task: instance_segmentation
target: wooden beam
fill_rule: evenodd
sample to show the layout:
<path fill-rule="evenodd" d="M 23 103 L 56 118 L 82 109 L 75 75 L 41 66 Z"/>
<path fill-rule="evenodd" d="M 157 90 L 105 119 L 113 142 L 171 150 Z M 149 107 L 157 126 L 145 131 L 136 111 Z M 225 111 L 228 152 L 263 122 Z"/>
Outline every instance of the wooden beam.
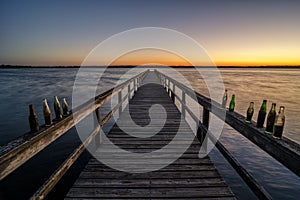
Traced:
<path fill-rule="evenodd" d="M 98 134 L 95 135 L 95 143 L 96 147 L 100 146 L 101 142 L 102 144 L 101 130 L 99 130 Z M 98 108 L 95 110 L 96 118 L 95 127 L 98 127 L 100 124 L 100 108 Z"/>
<path fill-rule="evenodd" d="M 247 172 L 247 171 L 231 154 L 221 142 L 216 139 L 213 135 L 214 134 L 209 133 L 208 135 L 211 141 L 215 143 L 217 148 L 236 171 L 245 182 L 259 199 L 270 200 L 272 199 L 271 195 L 265 190 L 263 186 L 259 184 L 251 174 Z"/>

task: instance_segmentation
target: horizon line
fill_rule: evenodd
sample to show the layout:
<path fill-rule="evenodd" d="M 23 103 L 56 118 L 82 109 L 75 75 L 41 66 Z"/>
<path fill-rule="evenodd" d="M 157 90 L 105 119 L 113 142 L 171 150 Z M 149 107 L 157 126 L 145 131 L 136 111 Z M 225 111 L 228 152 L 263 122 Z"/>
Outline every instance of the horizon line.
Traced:
<path fill-rule="evenodd" d="M 1 63 L 0 68 L 76 68 L 85 67 L 90 68 L 95 67 L 104 68 L 102 67 L 119 68 L 130 68 L 138 66 L 143 68 L 150 67 L 165 67 L 184 68 L 196 68 L 200 67 L 205 68 L 210 68 L 214 67 L 221 68 L 300 68 L 300 65 L 248 65 L 220 65 L 210 66 L 212 65 L 207 66 L 199 65 L 200 66 L 184 65 L 112 65 L 108 66 L 98 65 L 85 66 L 75 65 L 12 65 L 2 64 Z"/>

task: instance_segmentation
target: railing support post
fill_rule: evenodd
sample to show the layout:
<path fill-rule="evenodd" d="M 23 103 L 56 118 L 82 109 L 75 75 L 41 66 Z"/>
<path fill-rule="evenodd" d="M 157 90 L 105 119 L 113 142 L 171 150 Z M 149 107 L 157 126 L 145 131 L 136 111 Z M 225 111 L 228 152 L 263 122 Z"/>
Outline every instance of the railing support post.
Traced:
<path fill-rule="evenodd" d="M 135 78 L 133 82 L 134 84 L 134 93 L 136 93 L 137 89 L 137 85 L 136 80 Z"/>
<path fill-rule="evenodd" d="M 131 97 L 131 90 L 130 92 L 131 88 L 130 83 L 128 85 L 128 104 Z"/>
<path fill-rule="evenodd" d="M 185 119 L 186 113 L 185 107 L 186 103 L 186 100 L 185 93 L 182 89 L 182 102 L 181 107 L 182 115 Z"/>
<path fill-rule="evenodd" d="M 170 79 L 168 79 L 168 88 L 167 91 L 169 97 L 171 92 L 170 85 Z"/>
<path fill-rule="evenodd" d="M 102 135 L 101 130 L 100 128 L 99 132 L 95 137 L 95 143 L 97 148 L 102 142 L 102 140 L 101 133 Z M 101 126 L 100 125 L 100 107 L 96 109 L 95 110 L 96 118 L 95 127 Z"/>
<path fill-rule="evenodd" d="M 123 103 L 122 100 L 122 91 L 121 89 L 118 93 L 118 103 L 120 103 L 120 105 L 118 109 L 119 116 L 120 118 L 123 109 L 122 108 Z"/>
<path fill-rule="evenodd" d="M 201 146 L 202 152 L 200 153 L 206 154 L 207 150 L 207 147 L 208 137 L 206 138 L 207 133 L 209 126 L 209 122 L 210 114 L 209 110 L 203 107 L 203 112 L 202 125 L 203 125 L 205 129 L 201 129 L 199 126 L 197 133 L 198 136 L 198 132 L 200 128 L 201 130 L 200 129 L 201 133 L 201 142 L 200 140 L 201 144 Z"/>
<path fill-rule="evenodd" d="M 175 102 L 175 85 L 173 81 L 172 85 L 173 83 L 173 89 L 171 91 L 171 98 L 174 104 Z"/>
<path fill-rule="evenodd" d="M 203 108 L 203 121 L 202 119 L 203 123 L 203 126 L 207 128 L 208 130 L 209 124 L 209 119 L 210 115 L 209 117 L 210 113 L 209 110 L 205 108 Z"/>

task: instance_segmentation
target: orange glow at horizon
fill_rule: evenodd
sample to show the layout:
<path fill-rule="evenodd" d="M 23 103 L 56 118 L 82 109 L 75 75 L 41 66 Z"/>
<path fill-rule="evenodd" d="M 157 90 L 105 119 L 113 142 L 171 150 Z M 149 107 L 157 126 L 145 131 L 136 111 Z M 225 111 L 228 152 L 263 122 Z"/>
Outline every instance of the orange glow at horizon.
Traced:
<path fill-rule="evenodd" d="M 252 51 L 244 49 L 239 52 L 229 50 L 225 52 L 212 51 L 210 52 L 207 48 L 207 52 L 209 53 L 212 60 L 216 66 L 286 66 L 300 66 L 300 57 L 296 56 L 297 52 L 293 51 L 293 53 L 287 52 L 275 53 L 271 51 L 262 52 L 256 51 Z M 115 66 L 128 65 L 144 65 L 151 64 L 156 65 L 179 66 L 191 66 L 192 64 L 183 58 L 170 52 L 154 49 L 143 49 L 145 50 L 134 51 L 120 57 L 113 62 L 110 66 L 117 65 Z M 47 59 L 47 63 L 42 61 L 46 60 L 46 57 L 40 54 L 36 60 L 28 59 L 23 58 L 23 61 L 21 65 L 31 65 L 36 66 L 40 65 L 49 66 L 80 66 L 85 58 L 84 54 L 83 52 L 75 54 L 71 54 L 71 49 L 63 49 L 53 53 L 51 57 Z M 207 66 L 204 64 L 202 64 L 200 60 L 195 56 L 193 59 L 197 66 Z M 103 65 L 100 60 L 96 65 L 99 66 Z M 69 52 L 63 55 L 62 51 Z M 18 60 L 16 63 L 6 63 L 9 64 L 18 64 Z"/>
<path fill-rule="evenodd" d="M 183 58 L 179 56 L 169 52 L 159 50 L 151 49 L 146 49 L 144 50 L 134 51 L 120 57 L 114 61 L 111 66 L 117 65 L 115 66 L 124 65 L 144 65 L 151 64 L 155 65 L 180 66 L 191 66 L 192 64 Z M 280 65 L 285 66 L 300 66 L 300 59 L 282 59 L 279 57 L 271 58 L 273 57 L 241 57 L 234 59 L 229 57 L 225 59 L 225 58 L 221 59 L 210 57 L 216 66 L 270 66 L 272 65 L 276 66 Z M 194 62 L 199 66 L 204 66 L 200 61 L 195 58 Z"/>
<path fill-rule="evenodd" d="M 166 51 L 151 49 L 143 49 L 145 50 L 134 51 L 126 54 L 120 57 L 114 61 L 111 65 L 148 65 L 146 64 L 153 65 L 157 65 L 178 66 L 191 66 L 191 63 L 177 55 L 174 54 Z"/>

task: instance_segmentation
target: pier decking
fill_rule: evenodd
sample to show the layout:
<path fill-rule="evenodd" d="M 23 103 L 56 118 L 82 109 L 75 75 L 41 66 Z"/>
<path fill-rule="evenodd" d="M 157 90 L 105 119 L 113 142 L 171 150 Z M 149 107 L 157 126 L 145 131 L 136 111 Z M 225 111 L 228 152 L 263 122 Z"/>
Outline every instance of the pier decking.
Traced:
<path fill-rule="evenodd" d="M 229 187 L 220 175 L 209 157 L 200 159 L 198 156 L 200 144 L 196 136 L 193 142 L 184 154 L 173 163 L 159 170 L 143 173 L 130 173 L 117 170 L 105 165 L 96 159 L 91 159 L 86 166 L 73 186 L 67 194 L 66 199 L 92 199 L 96 198 L 103 199 L 183 199 L 193 198 L 198 199 L 202 198 L 215 199 L 236 199 Z M 131 136 L 124 132 L 117 124 L 130 124 L 126 114 L 122 114 L 109 133 L 108 138 L 116 145 L 125 150 L 137 153 L 145 153 L 154 151 L 159 149 L 170 143 L 177 133 L 181 118 L 181 114 L 159 82 L 157 75 L 153 72 L 149 72 L 144 80 L 144 84 L 138 90 L 125 109 L 129 110 L 131 116 L 135 123 L 140 126 L 144 126 L 150 123 L 149 112 L 149 108 L 155 104 L 160 104 L 165 108 L 167 115 L 167 120 L 163 127 L 158 133 L 151 137 L 140 138 Z M 106 154 L 107 158 L 118 160 L 122 158 L 104 151 L 99 148 L 97 154 Z M 180 124 L 186 135 L 194 135 L 186 122 Z M 163 115 L 162 111 L 156 111 L 157 119 L 152 119 L 151 126 L 155 127 L 160 120 L 159 116 Z M 136 163 L 128 163 L 128 165 L 138 168 L 147 167 L 137 159 Z M 135 126 L 125 128 L 135 132 Z M 105 139 L 101 146 L 107 145 Z M 127 162 L 123 162 L 125 169 Z M 184 142 L 185 138 L 180 139 Z M 176 145 L 173 150 L 176 151 Z M 145 159 L 152 159 L 151 157 Z"/>

